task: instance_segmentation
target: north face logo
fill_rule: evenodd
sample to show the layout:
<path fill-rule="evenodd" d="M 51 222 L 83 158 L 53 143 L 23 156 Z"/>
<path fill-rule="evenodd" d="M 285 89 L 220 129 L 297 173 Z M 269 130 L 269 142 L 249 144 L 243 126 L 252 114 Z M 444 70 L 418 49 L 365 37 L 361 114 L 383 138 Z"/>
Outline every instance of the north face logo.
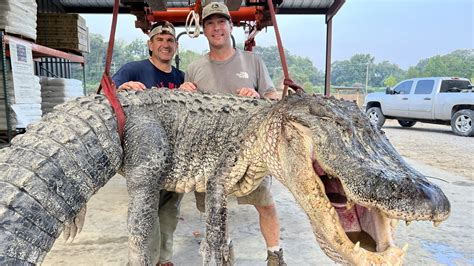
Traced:
<path fill-rule="evenodd" d="M 249 78 L 249 74 L 247 72 L 241 71 L 243 72 L 236 73 L 236 77 L 237 75 L 238 77 L 243 79 L 247 79 Z"/>

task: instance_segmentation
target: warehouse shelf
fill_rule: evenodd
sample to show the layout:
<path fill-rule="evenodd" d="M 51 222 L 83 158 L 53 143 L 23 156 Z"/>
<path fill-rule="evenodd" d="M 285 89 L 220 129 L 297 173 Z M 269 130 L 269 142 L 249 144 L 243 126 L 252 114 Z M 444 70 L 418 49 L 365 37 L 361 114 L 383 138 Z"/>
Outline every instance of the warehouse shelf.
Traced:
<path fill-rule="evenodd" d="M 55 57 L 64 59 L 68 60 L 72 62 L 84 64 L 84 57 L 82 56 L 58 50 L 44 46 L 36 44 L 33 42 L 22 39 L 9 35 L 3 34 L 3 40 L 5 44 L 8 44 L 10 40 L 20 43 L 26 43 L 30 44 L 33 52 L 33 58 L 48 57 Z"/>
<path fill-rule="evenodd" d="M 14 135 L 23 133 L 25 129 L 12 129 L 12 125 L 10 119 L 10 112 L 9 108 L 10 104 L 8 97 L 8 90 L 6 80 L 6 71 L 3 70 L 8 68 L 6 66 L 7 59 L 10 55 L 8 44 L 11 42 L 22 43 L 31 46 L 33 58 L 37 63 L 44 63 L 41 59 L 56 58 L 67 60 L 70 63 L 78 63 L 82 65 L 83 75 L 83 81 L 85 85 L 85 70 L 84 65 L 85 61 L 83 56 L 67 52 L 62 51 L 37 44 L 31 41 L 7 34 L 2 30 L 0 30 L 0 56 L 3 63 L 0 67 L 1 74 L 0 75 L 0 80 L 3 84 L 4 92 L 4 97 L 0 99 L 0 104 L 5 106 L 6 118 L 6 130 L 0 130 L 0 148 L 8 146 Z"/>

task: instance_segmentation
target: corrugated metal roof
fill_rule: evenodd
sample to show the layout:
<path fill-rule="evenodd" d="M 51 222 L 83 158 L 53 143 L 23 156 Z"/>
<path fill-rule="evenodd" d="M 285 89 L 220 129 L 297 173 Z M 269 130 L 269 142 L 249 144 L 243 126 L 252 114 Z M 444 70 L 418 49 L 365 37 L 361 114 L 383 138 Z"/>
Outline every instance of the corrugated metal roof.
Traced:
<path fill-rule="evenodd" d="M 282 4 L 279 7 L 280 13 L 309 14 L 324 14 L 327 9 L 332 6 L 335 0 L 283 0 Z M 112 8 L 114 0 L 60 0 L 58 1 L 63 7 L 63 8 L 69 12 L 74 12 L 74 10 L 90 13 L 102 13 L 105 8 Z M 167 1 L 167 8 L 178 7 L 185 7 L 189 6 L 189 2 L 194 3 L 194 0 L 174 0 L 172 1 Z M 141 1 L 125 1 L 120 2 L 143 2 Z M 242 1 L 242 5 L 245 5 L 245 1 Z M 124 7 L 123 3 L 121 7 Z M 221 0 L 220 2 L 225 2 Z"/>
<path fill-rule="evenodd" d="M 65 7 L 92 7 L 90 8 L 99 7 L 112 7 L 114 3 L 114 0 L 60 0 L 59 2 Z"/>
<path fill-rule="evenodd" d="M 334 0 L 286 0 L 278 7 L 283 8 L 293 8 L 297 9 L 304 8 L 329 8 L 334 2 Z"/>

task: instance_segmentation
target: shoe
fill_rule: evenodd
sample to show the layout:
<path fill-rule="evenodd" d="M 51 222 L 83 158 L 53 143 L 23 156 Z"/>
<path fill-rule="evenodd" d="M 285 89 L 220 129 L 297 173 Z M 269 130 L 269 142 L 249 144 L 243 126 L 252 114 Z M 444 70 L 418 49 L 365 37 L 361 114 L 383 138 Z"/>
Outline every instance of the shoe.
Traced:
<path fill-rule="evenodd" d="M 283 249 L 282 251 L 281 247 L 279 251 L 270 252 L 272 251 L 267 251 L 268 256 L 267 257 L 267 266 L 285 266 L 287 265 L 284 260 L 283 257 Z"/>
<path fill-rule="evenodd" d="M 173 266 L 175 265 L 171 262 L 165 262 L 163 263 L 159 262 L 158 261 L 157 266 Z"/>

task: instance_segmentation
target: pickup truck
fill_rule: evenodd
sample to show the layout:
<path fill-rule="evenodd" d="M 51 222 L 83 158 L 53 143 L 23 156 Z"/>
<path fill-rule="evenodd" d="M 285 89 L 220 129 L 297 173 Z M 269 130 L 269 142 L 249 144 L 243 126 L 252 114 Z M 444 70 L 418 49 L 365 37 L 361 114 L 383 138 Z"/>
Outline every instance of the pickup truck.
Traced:
<path fill-rule="evenodd" d="M 387 88 L 385 92 L 370 93 L 366 96 L 363 107 L 367 115 L 372 122 L 380 127 L 382 127 L 386 119 L 397 119 L 399 123 L 402 127 L 413 127 L 417 121 L 431 123 L 451 125 L 453 132 L 458 135 L 463 136 L 474 136 L 474 94 L 473 87 L 468 79 L 451 77 L 428 77 L 426 78 L 415 78 L 402 81 L 392 88 Z"/>

